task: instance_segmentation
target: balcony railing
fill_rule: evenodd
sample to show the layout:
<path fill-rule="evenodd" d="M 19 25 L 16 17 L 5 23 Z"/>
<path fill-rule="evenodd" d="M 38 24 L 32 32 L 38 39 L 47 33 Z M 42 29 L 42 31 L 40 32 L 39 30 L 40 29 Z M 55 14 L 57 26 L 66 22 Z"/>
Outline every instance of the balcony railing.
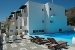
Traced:
<path fill-rule="evenodd" d="M 27 26 L 22 26 L 22 29 L 25 30 L 27 29 Z"/>

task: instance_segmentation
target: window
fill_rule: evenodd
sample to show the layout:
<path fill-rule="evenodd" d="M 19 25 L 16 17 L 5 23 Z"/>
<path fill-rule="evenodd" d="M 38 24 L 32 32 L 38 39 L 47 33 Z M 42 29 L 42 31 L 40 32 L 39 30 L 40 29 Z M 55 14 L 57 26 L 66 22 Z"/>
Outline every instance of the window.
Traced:
<path fill-rule="evenodd" d="M 20 17 L 22 17 L 22 14 L 20 14 Z"/>
<path fill-rule="evenodd" d="M 40 29 L 39 32 L 42 32 Z"/>
<path fill-rule="evenodd" d="M 42 23 L 44 23 L 44 20 L 42 20 Z"/>
<path fill-rule="evenodd" d="M 35 31 L 38 32 L 38 30 Z"/>
<path fill-rule="evenodd" d="M 28 33 L 28 30 L 25 30 L 25 33 Z"/>
<path fill-rule="evenodd" d="M 33 30 L 33 33 L 44 32 L 44 30 Z"/>
<path fill-rule="evenodd" d="M 63 29 L 59 29 L 59 32 L 63 31 L 61 30 Z"/>
<path fill-rule="evenodd" d="M 67 12 L 66 14 L 67 10 L 65 10 L 65 15 L 67 15 Z"/>
<path fill-rule="evenodd" d="M 18 19 L 17 15 L 16 17 L 16 21 Z"/>
<path fill-rule="evenodd" d="M 33 29 L 33 33 L 36 33 L 35 29 L 34 31 Z"/>
<path fill-rule="evenodd" d="M 37 33 L 39 31 L 37 30 L 33 30 L 33 33 Z"/>
<path fill-rule="evenodd" d="M 41 10 L 44 11 L 44 9 Z"/>
<path fill-rule="evenodd" d="M 24 10 L 24 14 L 26 12 L 25 8 Z"/>
<path fill-rule="evenodd" d="M 53 23 L 52 19 L 50 22 L 51 23 Z"/>
<path fill-rule="evenodd" d="M 44 32 L 44 30 L 39 30 L 39 32 Z"/>
<path fill-rule="evenodd" d="M 51 8 L 50 9 L 51 11 Z"/>
<path fill-rule="evenodd" d="M 13 32 L 13 30 L 10 30 L 10 32 Z"/>
<path fill-rule="evenodd" d="M 16 20 L 18 16 L 22 16 L 20 15 L 21 13 L 20 12 L 18 13 L 16 13 Z"/>
<path fill-rule="evenodd" d="M 17 25 L 16 28 L 17 29 L 18 29 Z"/>
<path fill-rule="evenodd" d="M 25 31 L 26 33 L 26 30 Z"/>
<path fill-rule="evenodd" d="M 41 31 L 44 32 L 44 30 Z"/>
<path fill-rule="evenodd" d="M 22 29 L 22 26 L 20 26 L 20 29 Z"/>
<path fill-rule="evenodd" d="M 28 29 L 26 32 L 28 33 Z"/>

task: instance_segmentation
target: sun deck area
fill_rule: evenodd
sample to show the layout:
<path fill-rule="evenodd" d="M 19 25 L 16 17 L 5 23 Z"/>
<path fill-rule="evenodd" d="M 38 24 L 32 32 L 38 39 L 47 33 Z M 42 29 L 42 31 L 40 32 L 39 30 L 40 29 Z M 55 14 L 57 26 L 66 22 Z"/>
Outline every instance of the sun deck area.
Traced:
<path fill-rule="evenodd" d="M 21 39 L 20 42 L 15 41 L 12 43 L 3 43 L 3 46 L 0 46 L 0 50 L 51 50 L 53 49 L 49 49 L 46 44 L 48 43 L 44 44 L 40 44 L 42 45 L 35 43 L 34 43 L 30 41 L 30 37 L 32 35 L 28 36 L 27 34 L 25 39 Z M 69 46 L 66 46 L 66 48 L 62 48 L 61 50 L 75 50 L 75 46 L 71 45 L 67 45 Z M 55 40 L 57 40 L 56 37 Z M 35 36 L 37 36 L 36 34 Z M 33 35 L 33 37 L 34 37 L 34 36 Z M 39 37 L 40 37 L 40 36 L 39 35 Z M 42 36 L 41 35 L 41 37 L 42 37 Z M 69 41 L 68 40 L 68 42 L 69 42 Z"/>
<path fill-rule="evenodd" d="M 40 45 L 30 42 L 30 40 L 25 39 L 20 42 L 22 43 L 10 43 L 12 44 L 8 43 L 2 45 L 4 46 L 2 47 L 0 47 L 0 50 L 2 48 L 2 50 L 50 50 L 52 49 L 48 49 L 48 47 L 44 44 L 45 45 Z M 69 49 L 61 49 L 64 50 L 75 50 L 75 47 L 73 46 L 68 46 L 67 48 Z"/>

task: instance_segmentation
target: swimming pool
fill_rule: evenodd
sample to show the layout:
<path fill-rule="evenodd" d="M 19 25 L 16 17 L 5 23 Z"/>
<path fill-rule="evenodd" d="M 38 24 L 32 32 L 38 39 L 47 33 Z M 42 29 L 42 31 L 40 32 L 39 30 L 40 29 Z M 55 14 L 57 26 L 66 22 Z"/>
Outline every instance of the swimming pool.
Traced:
<path fill-rule="evenodd" d="M 59 40 L 66 41 L 67 41 L 69 45 L 72 45 L 72 37 L 75 36 L 75 32 L 73 31 L 69 32 L 56 33 L 46 34 L 42 34 L 38 35 L 40 34 L 33 35 L 29 35 L 31 36 L 35 37 L 34 36 L 44 37 L 46 39 L 50 37 L 52 37 L 56 39 L 56 41 L 61 41 Z"/>

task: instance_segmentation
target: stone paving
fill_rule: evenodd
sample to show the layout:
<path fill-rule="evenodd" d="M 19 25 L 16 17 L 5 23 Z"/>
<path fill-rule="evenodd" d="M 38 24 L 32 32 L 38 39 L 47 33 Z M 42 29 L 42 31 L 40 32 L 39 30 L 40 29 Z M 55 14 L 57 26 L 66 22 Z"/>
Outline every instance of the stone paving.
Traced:
<path fill-rule="evenodd" d="M 40 45 L 30 42 L 30 40 L 24 39 L 23 40 L 22 39 L 20 43 L 14 43 L 16 42 L 9 44 L 11 43 L 7 43 L 3 44 L 3 47 L 0 47 L 0 50 L 50 50 L 52 49 L 48 49 L 46 45 Z M 75 47 L 73 46 L 69 46 L 68 49 L 61 49 L 64 50 L 75 50 Z"/>
<path fill-rule="evenodd" d="M 12 44 L 8 43 L 4 44 L 3 46 L 3 50 L 51 50 L 47 48 L 48 47 L 44 45 L 40 45 L 30 42 L 30 40 L 25 40 L 27 39 L 23 40 L 22 39 L 21 43 L 10 43 Z"/>

